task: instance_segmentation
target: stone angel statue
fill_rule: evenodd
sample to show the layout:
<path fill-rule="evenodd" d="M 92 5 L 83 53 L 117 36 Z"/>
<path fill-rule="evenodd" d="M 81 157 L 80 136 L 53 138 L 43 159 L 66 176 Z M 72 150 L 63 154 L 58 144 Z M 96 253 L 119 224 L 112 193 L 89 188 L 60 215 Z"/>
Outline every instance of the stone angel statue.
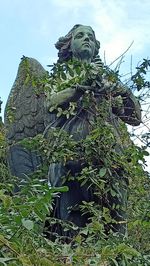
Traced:
<path fill-rule="evenodd" d="M 42 162 L 42 158 L 33 151 L 29 151 L 20 145 L 18 141 L 27 137 L 33 137 L 40 133 L 44 133 L 44 138 L 49 138 L 49 133 L 55 129 L 63 130 L 77 142 L 84 140 L 88 137 L 91 131 L 91 125 L 95 123 L 97 117 L 101 116 L 103 103 L 109 94 L 111 98 L 109 109 L 105 118 L 105 124 L 112 127 L 114 133 L 116 142 L 113 147 L 116 153 L 122 153 L 124 148 L 121 141 L 121 134 L 119 127 L 121 121 L 134 126 L 138 126 L 141 121 L 141 115 L 140 104 L 130 89 L 119 80 L 115 82 L 108 80 L 104 73 L 98 76 L 99 80 L 93 83 L 87 80 L 81 84 L 75 84 L 62 90 L 53 92 L 47 100 L 41 85 L 33 86 L 32 77 L 28 83 L 28 75 L 38 78 L 43 78 L 47 73 L 36 59 L 27 58 L 23 58 L 20 64 L 16 80 L 11 91 L 6 108 L 5 117 L 5 122 L 7 129 L 7 135 L 9 146 L 9 154 L 8 159 L 11 171 L 15 175 L 22 178 L 26 175 L 35 171 Z M 89 163 L 95 169 L 100 169 L 104 163 L 103 158 L 99 158 L 100 164 L 94 162 L 94 160 L 87 162 L 83 155 L 83 160 L 55 161 L 50 163 L 48 175 L 49 183 L 54 187 L 58 187 L 64 184 L 68 186 L 69 190 L 60 194 L 56 202 L 54 216 L 59 219 L 75 223 L 79 227 L 85 226 L 89 219 L 89 215 L 84 215 L 79 207 L 83 201 L 88 202 L 96 200 L 94 193 L 88 183 L 81 186 L 78 179 L 84 167 L 88 167 Z M 100 44 L 96 38 L 95 33 L 91 27 L 78 24 L 73 27 L 66 36 L 60 38 L 55 46 L 58 50 L 58 60 L 59 64 L 71 61 L 73 66 L 74 60 L 84 64 L 95 66 L 98 71 L 102 69 L 104 65 L 98 56 Z M 128 184 L 128 180 L 124 175 L 122 169 L 117 169 L 112 178 L 112 183 L 121 182 L 116 192 L 120 197 L 111 196 L 107 183 L 107 192 L 102 201 L 102 205 L 110 209 L 111 217 L 116 220 L 116 224 L 111 225 L 114 231 L 118 231 L 124 234 L 126 226 L 121 222 L 126 219 L 127 188 Z M 64 114 L 57 116 L 58 111 L 56 107 L 60 107 L 63 111 L 68 109 L 70 101 L 76 103 L 76 114 L 69 117 L 64 116 Z M 88 91 L 91 98 L 86 108 L 84 105 L 84 99 Z M 115 106 L 114 101 L 117 97 L 121 97 L 121 106 Z M 66 177 L 71 174 L 74 180 L 66 180 L 63 184 L 62 177 Z M 70 234 L 73 232 L 65 233 L 61 227 L 60 231 L 56 229 L 61 235 Z M 14 118 L 10 121 L 10 111 L 14 112 Z M 49 118 L 49 123 L 45 123 L 47 114 Z M 54 111 L 50 108 L 55 106 Z M 101 113 L 98 111 L 101 107 Z M 113 206 L 121 206 L 116 208 Z"/>

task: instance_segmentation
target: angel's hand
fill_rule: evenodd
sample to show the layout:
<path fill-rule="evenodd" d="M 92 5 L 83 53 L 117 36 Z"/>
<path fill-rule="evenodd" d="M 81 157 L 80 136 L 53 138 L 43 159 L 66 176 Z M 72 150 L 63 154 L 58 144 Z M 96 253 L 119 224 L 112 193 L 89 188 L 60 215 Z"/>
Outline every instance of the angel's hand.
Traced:
<path fill-rule="evenodd" d="M 130 92 L 128 88 L 123 84 L 120 81 L 118 82 L 119 81 L 115 82 L 109 81 L 108 79 L 104 78 L 102 81 L 104 89 L 106 92 L 107 93 L 111 93 L 113 97 L 122 96 L 128 96 L 126 95 L 130 94 Z"/>
<path fill-rule="evenodd" d="M 92 91 L 95 89 L 91 87 L 93 86 L 82 85 L 78 84 L 74 85 L 71 87 L 77 89 L 75 90 L 81 92 Z"/>
<path fill-rule="evenodd" d="M 131 93 L 130 89 L 122 83 L 121 82 L 117 82 L 116 86 L 113 91 L 113 95 L 116 97 L 119 96 L 126 97 L 130 97 Z"/>

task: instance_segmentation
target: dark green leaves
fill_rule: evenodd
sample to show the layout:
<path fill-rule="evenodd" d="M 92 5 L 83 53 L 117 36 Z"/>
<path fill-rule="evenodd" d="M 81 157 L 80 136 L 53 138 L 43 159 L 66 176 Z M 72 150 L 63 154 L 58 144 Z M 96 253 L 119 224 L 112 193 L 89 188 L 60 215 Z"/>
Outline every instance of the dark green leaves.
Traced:
<path fill-rule="evenodd" d="M 148 70 L 150 67 L 150 60 L 146 59 L 143 59 L 143 62 L 139 65 L 141 66 L 136 67 L 137 71 L 131 78 L 132 82 L 133 80 L 134 86 L 136 86 L 138 91 L 139 91 L 145 87 L 145 88 L 150 87 L 150 83 L 146 80 L 146 75 L 148 71 Z"/>

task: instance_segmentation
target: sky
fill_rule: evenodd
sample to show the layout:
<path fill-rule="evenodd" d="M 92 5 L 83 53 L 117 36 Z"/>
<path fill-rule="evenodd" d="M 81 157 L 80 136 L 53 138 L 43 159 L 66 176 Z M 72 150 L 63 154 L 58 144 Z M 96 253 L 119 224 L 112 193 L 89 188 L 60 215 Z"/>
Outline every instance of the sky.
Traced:
<path fill-rule="evenodd" d="M 10 91 L 16 76 L 20 59 L 23 55 L 37 59 L 43 66 L 48 71 L 47 65 L 57 61 L 57 51 L 54 45 L 60 36 L 66 35 L 71 28 L 76 24 L 90 25 L 94 29 L 97 39 L 101 42 L 100 56 L 108 65 L 128 49 L 133 41 L 132 45 L 125 55 L 120 71 L 125 74 L 131 72 L 131 65 L 134 73 L 135 66 L 141 62 L 143 58 L 148 58 L 149 54 L 150 40 L 150 0 L 125 0 L 127 1 L 119 0 L 4 0 L 0 0 L 0 30 L 1 34 L 0 47 L 1 54 L 0 67 L 0 96 L 3 103 L 2 108 L 3 112 Z"/>

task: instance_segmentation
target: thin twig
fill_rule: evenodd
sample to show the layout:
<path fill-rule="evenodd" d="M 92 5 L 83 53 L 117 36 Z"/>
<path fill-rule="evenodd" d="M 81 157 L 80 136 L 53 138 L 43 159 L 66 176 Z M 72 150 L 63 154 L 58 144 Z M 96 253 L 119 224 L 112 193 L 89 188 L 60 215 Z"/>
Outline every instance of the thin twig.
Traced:
<path fill-rule="evenodd" d="M 123 57 L 131 47 L 133 45 L 134 41 L 132 41 L 128 48 L 118 57 L 113 61 L 109 64 L 109 67 L 117 61 L 118 59 Z"/>

